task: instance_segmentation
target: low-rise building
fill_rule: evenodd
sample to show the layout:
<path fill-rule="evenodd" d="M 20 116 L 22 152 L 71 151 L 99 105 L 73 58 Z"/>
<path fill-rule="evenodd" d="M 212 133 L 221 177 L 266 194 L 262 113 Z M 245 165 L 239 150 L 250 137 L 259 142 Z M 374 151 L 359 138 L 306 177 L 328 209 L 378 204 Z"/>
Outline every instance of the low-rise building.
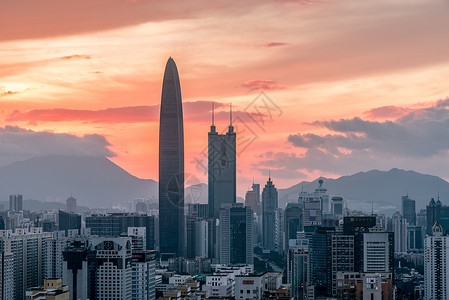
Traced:
<path fill-rule="evenodd" d="M 26 300 L 69 300 L 69 290 L 67 285 L 62 285 L 62 278 L 54 278 L 50 279 L 44 279 L 44 287 L 35 287 L 30 289 L 26 291 Z"/>

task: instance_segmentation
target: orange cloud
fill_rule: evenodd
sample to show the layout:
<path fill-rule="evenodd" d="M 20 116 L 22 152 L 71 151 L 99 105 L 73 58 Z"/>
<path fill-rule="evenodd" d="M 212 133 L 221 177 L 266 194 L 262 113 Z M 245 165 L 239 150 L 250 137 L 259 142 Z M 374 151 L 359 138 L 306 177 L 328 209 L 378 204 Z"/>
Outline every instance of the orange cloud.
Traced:
<path fill-rule="evenodd" d="M 109 108 L 100 110 L 83 110 L 59 108 L 51 109 L 38 109 L 25 112 L 18 110 L 11 113 L 6 119 L 7 122 L 27 121 L 31 124 L 36 124 L 39 122 L 53 122 L 82 121 L 92 123 L 107 123 L 111 124 L 120 123 L 142 123 L 159 121 L 159 105 L 151 105 L 149 106 L 136 106 Z M 183 103 L 185 118 L 192 121 L 201 122 L 205 121 L 209 122 L 211 118 L 210 114 L 212 105 L 210 101 L 198 101 L 194 102 L 187 102 Z M 216 121 L 229 118 L 229 113 L 224 111 L 216 111 Z M 225 106 L 221 103 L 215 103 L 215 108 L 219 109 Z M 233 115 L 245 114 L 237 111 Z"/>
<path fill-rule="evenodd" d="M 391 106 L 384 106 L 372 109 L 363 113 L 369 118 L 372 119 L 388 119 L 393 118 L 395 119 L 403 116 L 415 110 L 410 108 L 409 108 L 390 105 Z"/>
<path fill-rule="evenodd" d="M 88 55 L 82 55 L 74 54 L 76 55 L 72 55 L 59 57 L 59 59 L 67 60 L 76 59 L 90 59 L 92 58 Z"/>
<path fill-rule="evenodd" d="M 51 122 L 74 121 L 83 121 L 95 123 L 134 123 L 154 121 L 158 119 L 159 105 L 154 105 L 152 106 L 140 106 L 128 107 L 110 108 L 102 110 L 86 110 L 64 109 L 60 108 L 54 109 L 40 109 L 23 112 L 16 110 L 8 116 L 6 120 L 7 122 L 16 121 L 27 121 L 32 124 L 36 124 L 38 122 Z"/>
<path fill-rule="evenodd" d="M 285 46 L 290 45 L 289 43 L 277 42 L 270 42 L 272 43 L 268 43 L 261 46 L 268 47 L 274 47 Z"/>
<path fill-rule="evenodd" d="M 0 97 L 1 97 L 17 94 L 21 92 L 16 91 L 0 91 Z"/>
<path fill-rule="evenodd" d="M 242 84 L 242 86 L 248 89 L 253 91 L 256 90 L 276 90 L 285 89 L 286 87 L 282 85 L 280 85 L 275 82 L 271 80 L 252 80 L 250 81 L 246 81 L 246 82 Z"/>

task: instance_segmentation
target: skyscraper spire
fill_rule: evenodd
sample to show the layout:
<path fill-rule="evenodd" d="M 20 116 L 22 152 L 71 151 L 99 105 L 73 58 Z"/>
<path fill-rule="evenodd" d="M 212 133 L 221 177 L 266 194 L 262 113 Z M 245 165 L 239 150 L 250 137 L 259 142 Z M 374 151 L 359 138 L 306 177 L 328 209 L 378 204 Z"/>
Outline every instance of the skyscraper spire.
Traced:
<path fill-rule="evenodd" d="M 232 103 L 230 103 L 230 126 L 232 126 Z"/>
<path fill-rule="evenodd" d="M 216 132 L 216 128 L 214 124 L 214 102 L 212 102 L 212 122 L 210 130 L 212 132 Z"/>
<path fill-rule="evenodd" d="M 231 133 L 234 131 L 234 128 L 232 124 L 232 103 L 230 103 L 230 123 L 228 132 Z"/>
<path fill-rule="evenodd" d="M 185 230 L 184 217 L 184 139 L 181 89 L 177 67 L 173 59 L 169 58 L 166 65 L 163 79 L 160 112 L 159 143 L 159 216 L 160 254 L 169 253 L 178 257 L 184 257 L 185 240 L 184 235 Z"/>
<path fill-rule="evenodd" d="M 208 198 L 209 216 L 211 217 L 218 218 L 222 204 L 231 204 L 236 203 L 236 134 L 232 125 L 232 107 L 230 113 L 230 122 L 228 131 L 224 134 L 219 134 L 215 129 L 215 125 L 212 123 L 211 130 L 208 134 Z M 214 113 L 214 106 L 211 107 Z"/>

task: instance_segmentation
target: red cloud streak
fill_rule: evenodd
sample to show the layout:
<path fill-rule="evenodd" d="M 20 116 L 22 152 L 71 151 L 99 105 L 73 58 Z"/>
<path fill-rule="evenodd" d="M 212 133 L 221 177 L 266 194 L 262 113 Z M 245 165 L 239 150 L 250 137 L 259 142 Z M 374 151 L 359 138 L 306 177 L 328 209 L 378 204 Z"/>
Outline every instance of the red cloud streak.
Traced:
<path fill-rule="evenodd" d="M 66 109 L 62 108 L 33 110 L 25 112 L 17 110 L 10 114 L 6 119 L 7 122 L 14 122 L 27 121 L 31 124 L 36 124 L 39 122 L 60 122 L 81 121 L 93 123 L 106 123 L 110 124 L 121 123 L 135 123 L 154 122 L 159 120 L 159 105 L 153 105 L 151 106 L 137 106 L 127 107 L 109 108 L 101 110 L 84 110 Z M 211 102 L 207 101 L 197 101 L 195 102 L 187 102 L 183 103 L 185 118 L 190 121 L 201 122 L 211 122 Z M 215 121 L 229 120 L 229 112 L 222 103 L 215 103 L 215 108 L 221 110 L 215 112 Z M 248 119 L 248 113 L 243 111 L 233 111 L 233 116 L 237 119 Z M 259 120 L 265 119 L 267 116 L 261 113 L 250 113 L 251 118 L 255 118 Z"/>
<path fill-rule="evenodd" d="M 276 90 L 285 89 L 286 87 L 275 82 L 271 80 L 250 80 L 252 81 L 247 81 L 241 85 L 244 87 L 250 90 Z"/>
<path fill-rule="evenodd" d="M 265 47 L 273 47 L 286 46 L 291 44 L 280 42 L 272 42 L 270 43 L 262 45 Z"/>
<path fill-rule="evenodd" d="M 76 55 L 72 55 L 59 57 L 59 59 L 65 60 L 78 59 L 91 59 L 91 56 L 87 55 L 82 55 L 74 54 Z"/>

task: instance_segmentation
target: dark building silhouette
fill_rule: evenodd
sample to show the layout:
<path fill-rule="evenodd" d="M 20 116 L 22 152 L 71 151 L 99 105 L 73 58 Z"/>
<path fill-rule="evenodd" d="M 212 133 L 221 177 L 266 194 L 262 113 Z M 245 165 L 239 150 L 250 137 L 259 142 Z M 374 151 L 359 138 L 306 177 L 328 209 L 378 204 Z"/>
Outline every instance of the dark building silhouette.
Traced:
<path fill-rule="evenodd" d="M 66 212 L 59 210 L 59 230 L 64 230 L 67 236 L 67 234 L 69 229 L 77 229 L 79 233 L 81 229 L 81 215 Z"/>
<path fill-rule="evenodd" d="M 416 225 L 416 217 L 415 200 L 410 199 L 407 194 L 406 196 L 402 196 L 402 214 L 405 219 L 406 219 L 408 224 L 413 226 Z"/>
<path fill-rule="evenodd" d="M 343 198 L 339 196 L 335 196 L 331 198 L 332 204 L 332 206 L 331 213 L 335 215 L 343 215 Z"/>
<path fill-rule="evenodd" d="M 326 227 L 314 225 L 315 226 L 308 226 L 304 227 L 305 236 L 309 243 L 310 263 L 310 284 L 315 286 L 315 296 L 323 296 L 327 295 L 328 277 L 327 279 L 328 265 L 330 261 L 330 250 L 327 246 L 327 242 L 331 234 L 335 232 L 335 227 Z"/>
<path fill-rule="evenodd" d="M 44 232 L 52 232 L 56 230 L 56 225 L 54 221 L 47 220 L 43 220 L 41 224 L 42 227 Z"/>
<path fill-rule="evenodd" d="M 285 227 L 285 249 L 288 249 L 289 241 L 291 239 L 297 239 L 297 232 L 302 230 L 302 208 L 301 204 L 297 203 L 288 203 L 284 213 Z"/>
<path fill-rule="evenodd" d="M 96 281 L 93 275 L 89 270 L 88 265 L 89 250 L 87 241 L 73 240 L 63 252 L 63 275 L 64 283 L 69 286 L 70 299 L 94 299 L 95 295 L 95 289 Z"/>
<path fill-rule="evenodd" d="M 178 71 L 174 60 L 170 57 L 166 65 L 163 82 L 161 100 L 160 121 L 159 144 L 159 217 L 160 239 L 160 252 L 164 254 L 172 253 L 174 256 L 183 257 L 185 244 L 184 237 L 185 233 L 184 214 L 184 148 L 183 125 L 182 99 Z"/>
<path fill-rule="evenodd" d="M 253 212 L 250 207 L 244 207 L 242 203 L 237 203 L 233 204 L 225 204 L 220 210 L 220 227 L 219 231 L 220 241 L 220 264 L 251 264 L 253 261 Z"/>
<path fill-rule="evenodd" d="M 276 251 L 277 249 L 278 228 L 277 224 L 278 215 L 277 217 L 278 201 L 278 192 L 270 177 L 267 182 L 262 192 L 262 210 L 263 219 L 262 223 L 263 233 L 263 248 L 266 250 Z"/>
<path fill-rule="evenodd" d="M 437 222 L 441 225 L 445 234 L 449 233 L 449 206 L 443 206 L 441 202 L 438 197 L 437 202 L 433 197 L 426 207 L 426 220 L 427 224 L 426 229 L 426 235 L 432 235 L 432 229 L 433 225 Z"/>
<path fill-rule="evenodd" d="M 208 201 L 210 217 L 218 218 L 220 209 L 223 204 L 236 203 L 236 134 L 232 125 L 232 110 L 230 116 L 230 123 L 228 130 L 225 134 L 219 134 L 216 130 L 214 123 L 214 116 L 212 111 L 212 123 L 208 137 Z"/>
<path fill-rule="evenodd" d="M 344 217 L 343 231 L 339 231 L 328 233 L 327 242 L 327 290 L 328 293 L 337 296 L 337 280 L 336 276 L 338 272 L 382 273 L 391 273 L 391 278 L 394 278 L 394 236 L 392 232 L 388 232 L 381 228 L 376 227 L 376 216 L 352 216 L 350 217 Z"/>
<path fill-rule="evenodd" d="M 208 218 L 208 204 L 192 203 L 194 204 L 188 204 L 188 215 L 189 217 L 193 217 L 205 219 Z"/>
<path fill-rule="evenodd" d="M 14 194 L 16 195 L 10 195 L 9 198 L 9 209 L 12 211 L 22 211 L 23 209 L 23 196 L 19 194 Z"/>
<path fill-rule="evenodd" d="M 110 237 L 118 237 L 124 234 L 126 235 L 128 231 L 128 227 L 146 227 L 146 250 L 155 250 L 155 217 L 146 215 L 122 213 L 113 213 L 105 215 L 94 215 L 86 217 L 86 227 L 91 229 L 91 234 L 96 235 Z"/>

